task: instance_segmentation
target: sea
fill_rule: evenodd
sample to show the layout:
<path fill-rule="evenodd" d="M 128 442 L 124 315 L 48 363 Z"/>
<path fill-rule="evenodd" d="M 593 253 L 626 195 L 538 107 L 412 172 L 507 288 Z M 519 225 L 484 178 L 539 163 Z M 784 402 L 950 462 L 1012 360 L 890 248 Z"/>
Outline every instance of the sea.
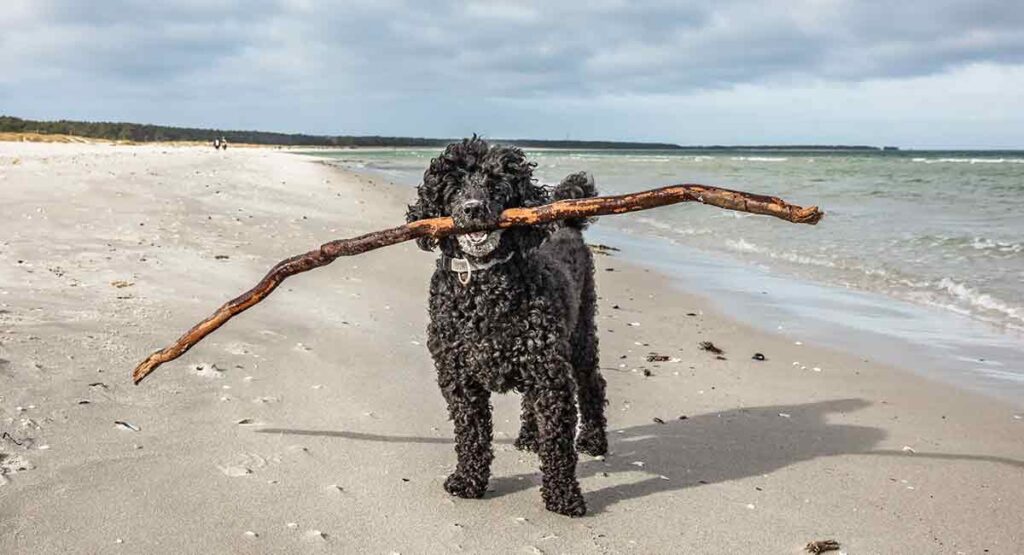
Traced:
<path fill-rule="evenodd" d="M 815 342 L 1000 397 L 1024 406 L 1024 151 L 852 151 L 724 149 L 693 150 L 581 150 L 525 149 L 540 183 L 553 184 L 569 173 L 584 170 L 593 174 L 601 194 L 617 194 L 681 183 L 697 183 L 778 196 L 794 204 L 820 206 L 827 215 L 817 226 L 797 225 L 771 218 L 688 203 L 600 219 L 588 233 L 588 241 L 622 249 L 614 256 L 667 273 L 681 289 L 704 296 L 727 315 L 801 342 Z M 309 152 L 351 171 L 374 175 L 411 187 L 417 185 L 437 148 L 421 149 L 338 150 Z"/>

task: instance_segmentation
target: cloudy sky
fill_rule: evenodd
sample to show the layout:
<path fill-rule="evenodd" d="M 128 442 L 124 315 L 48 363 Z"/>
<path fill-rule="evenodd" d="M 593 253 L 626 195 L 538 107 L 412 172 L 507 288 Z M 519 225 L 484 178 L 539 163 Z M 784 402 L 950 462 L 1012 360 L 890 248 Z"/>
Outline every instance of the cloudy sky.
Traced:
<path fill-rule="evenodd" d="M 4 0 L 0 16 L 0 113 L 30 118 L 137 121 L 175 125 L 333 134 L 378 134 L 451 137 L 477 132 L 489 137 L 654 140 L 687 144 L 824 143 L 891 144 L 920 147 L 1024 147 L 1024 3 L 1019 0 L 813 0 L 791 1 L 723 0 L 708 2 L 615 0 L 487 2 L 368 0 Z"/>

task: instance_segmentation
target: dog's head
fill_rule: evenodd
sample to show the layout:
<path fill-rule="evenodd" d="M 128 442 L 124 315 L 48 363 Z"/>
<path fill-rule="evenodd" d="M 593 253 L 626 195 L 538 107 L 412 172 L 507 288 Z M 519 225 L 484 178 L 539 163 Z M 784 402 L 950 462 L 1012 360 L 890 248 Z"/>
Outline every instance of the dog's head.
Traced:
<path fill-rule="evenodd" d="M 442 154 L 431 161 L 417 190 L 419 199 L 408 208 L 407 221 L 438 217 L 451 216 L 459 227 L 494 224 L 504 209 L 515 207 L 533 207 L 547 202 L 546 191 L 533 182 L 532 174 L 535 164 L 528 162 L 520 148 L 492 145 L 475 136 L 448 145 Z M 437 246 L 448 256 L 469 258 L 483 260 L 506 255 L 515 250 L 527 250 L 541 244 L 547 231 L 533 226 L 487 232 L 480 232 L 445 238 L 436 243 L 430 238 L 417 239 L 419 246 L 425 250 L 432 250 Z"/>

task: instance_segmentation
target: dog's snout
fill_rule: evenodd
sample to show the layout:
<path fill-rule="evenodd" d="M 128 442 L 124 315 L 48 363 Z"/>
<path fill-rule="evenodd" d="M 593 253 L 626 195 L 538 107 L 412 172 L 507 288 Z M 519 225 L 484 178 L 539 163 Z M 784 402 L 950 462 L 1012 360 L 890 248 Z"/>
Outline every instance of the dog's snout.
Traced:
<path fill-rule="evenodd" d="M 488 211 L 486 206 L 481 200 L 469 200 L 464 202 L 462 207 L 463 211 L 467 218 L 474 219 L 481 219 L 486 217 Z"/>

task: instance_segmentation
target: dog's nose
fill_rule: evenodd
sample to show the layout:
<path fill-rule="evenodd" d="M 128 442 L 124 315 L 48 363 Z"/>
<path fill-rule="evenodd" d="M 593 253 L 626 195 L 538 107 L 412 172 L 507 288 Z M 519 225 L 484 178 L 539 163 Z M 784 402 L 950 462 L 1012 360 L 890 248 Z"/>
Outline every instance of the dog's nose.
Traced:
<path fill-rule="evenodd" d="M 488 209 L 481 200 L 470 200 L 463 203 L 462 209 L 466 217 L 470 219 L 481 219 L 487 216 Z"/>

